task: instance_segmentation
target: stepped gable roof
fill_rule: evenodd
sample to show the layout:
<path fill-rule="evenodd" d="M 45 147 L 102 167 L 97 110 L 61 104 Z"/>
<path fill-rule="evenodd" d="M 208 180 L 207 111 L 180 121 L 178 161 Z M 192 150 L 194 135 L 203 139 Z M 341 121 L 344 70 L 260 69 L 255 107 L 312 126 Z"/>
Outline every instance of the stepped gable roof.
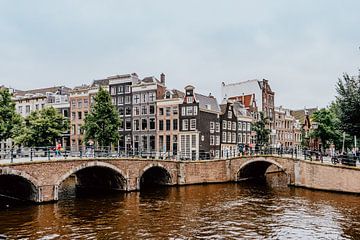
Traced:
<path fill-rule="evenodd" d="M 209 110 L 213 111 L 220 112 L 220 108 L 217 101 L 215 97 L 211 96 L 206 96 L 201 94 L 195 93 L 195 97 L 199 102 L 199 108 L 202 110 Z M 208 107 L 209 105 L 210 109 Z"/>
<path fill-rule="evenodd" d="M 304 123 L 305 119 L 305 110 L 307 111 L 310 117 L 311 117 L 311 116 L 314 112 L 318 110 L 318 108 L 308 108 L 306 109 L 296 110 L 292 110 L 291 113 L 291 115 L 295 117 L 295 119 L 299 120 L 302 123 Z"/>
<path fill-rule="evenodd" d="M 45 94 L 49 92 L 54 93 L 59 93 L 66 94 L 72 89 L 64 86 L 55 86 L 53 87 L 42 88 L 27 90 L 19 90 L 15 91 L 14 95 L 17 96 L 23 96 L 27 94 L 40 94 L 47 95 Z"/>

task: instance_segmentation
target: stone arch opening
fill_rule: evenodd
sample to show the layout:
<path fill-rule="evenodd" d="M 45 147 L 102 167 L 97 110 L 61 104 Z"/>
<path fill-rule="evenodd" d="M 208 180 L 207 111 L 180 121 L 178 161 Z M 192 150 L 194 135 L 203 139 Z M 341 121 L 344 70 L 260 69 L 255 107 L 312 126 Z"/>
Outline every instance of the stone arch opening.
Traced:
<path fill-rule="evenodd" d="M 280 182 L 284 182 L 288 185 L 288 179 L 287 174 L 284 168 L 279 164 L 275 161 L 271 160 L 267 160 L 263 159 L 265 160 L 252 160 L 248 162 L 247 162 L 241 166 L 237 174 L 237 181 L 243 181 L 248 180 L 261 179 L 272 182 L 275 181 L 276 184 Z"/>
<path fill-rule="evenodd" d="M 100 195 L 127 190 L 127 183 L 126 179 L 121 171 L 114 166 L 105 163 L 101 164 L 97 163 L 95 164 L 91 163 L 89 164 L 85 164 L 70 171 L 65 176 L 61 177 L 57 184 L 55 188 L 55 200 L 65 198 L 82 196 L 95 195 Z"/>
<path fill-rule="evenodd" d="M 0 174 L 0 196 L 4 199 L 3 202 L 5 204 L 16 202 L 38 202 L 38 188 L 34 182 L 27 178 L 23 176 L 17 174 L 13 174 L 9 173 L 10 174 Z"/>
<path fill-rule="evenodd" d="M 139 184 L 140 190 L 143 190 L 147 188 L 151 188 L 154 187 L 171 185 L 171 176 L 169 172 L 164 167 L 158 166 L 152 166 L 144 170 L 140 178 L 140 182 Z"/>

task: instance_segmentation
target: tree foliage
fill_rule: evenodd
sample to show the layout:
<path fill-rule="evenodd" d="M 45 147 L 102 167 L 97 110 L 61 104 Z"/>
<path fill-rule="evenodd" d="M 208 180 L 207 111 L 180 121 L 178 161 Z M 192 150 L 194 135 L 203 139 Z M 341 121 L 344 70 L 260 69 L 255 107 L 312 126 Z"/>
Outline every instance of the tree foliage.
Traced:
<path fill-rule="evenodd" d="M 318 123 L 318 127 L 310 132 L 310 136 L 313 138 L 320 138 L 322 144 L 326 149 L 331 143 L 335 144 L 339 144 L 339 140 L 341 143 L 341 133 L 339 129 L 340 122 L 335 113 L 329 109 L 325 108 L 317 111 L 313 113 L 312 117 L 312 121 Z"/>
<path fill-rule="evenodd" d="M 2 140 L 6 140 L 13 137 L 15 135 L 16 131 L 19 126 L 21 122 L 21 117 L 20 115 L 16 113 L 15 104 L 11 98 L 11 94 L 7 88 L 1 88 L 0 91 L 0 141 Z"/>
<path fill-rule="evenodd" d="M 337 109 L 337 113 L 340 120 L 340 125 L 341 129 L 352 136 L 357 135 L 355 136 L 360 136 L 360 79 L 360 75 L 356 77 L 351 77 L 347 74 L 343 74 L 343 79 L 339 79 L 336 89 L 337 93 L 336 100 L 335 104 Z"/>
<path fill-rule="evenodd" d="M 267 128 L 268 122 L 268 118 L 264 116 L 264 112 L 260 112 L 260 117 L 258 121 L 254 123 L 252 127 L 256 134 L 257 143 L 261 145 L 265 145 L 269 143 L 270 134 L 271 130 Z"/>
<path fill-rule="evenodd" d="M 94 98 L 94 104 L 89 113 L 85 118 L 85 123 L 83 127 L 85 134 L 85 140 L 87 143 L 90 139 L 96 142 L 101 146 L 109 146 L 116 143 L 119 139 L 119 133 L 118 129 L 120 125 L 120 120 L 119 115 L 115 107 L 112 103 L 110 94 L 101 87 L 98 92 Z"/>
<path fill-rule="evenodd" d="M 24 146 L 35 147 L 54 146 L 57 138 L 61 137 L 62 134 L 67 130 L 69 126 L 68 122 L 55 108 L 51 107 L 47 107 L 40 110 L 35 111 L 31 112 L 29 116 L 25 118 L 21 131 L 15 138 L 15 142 L 18 144 L 23 144 Z"/>

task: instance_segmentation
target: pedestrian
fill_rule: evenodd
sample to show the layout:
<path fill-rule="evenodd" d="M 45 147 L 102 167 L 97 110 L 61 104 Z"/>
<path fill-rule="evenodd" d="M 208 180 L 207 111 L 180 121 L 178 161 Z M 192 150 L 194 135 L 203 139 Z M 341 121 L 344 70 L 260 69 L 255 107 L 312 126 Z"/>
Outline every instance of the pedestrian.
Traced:
<path fill-rule="evenodd" d="M 61 150 L 62 146 L 60 142 L 58 142 L 55 148 L 55 155 L 56 157 L 60 157 L 61 155 Z"/>

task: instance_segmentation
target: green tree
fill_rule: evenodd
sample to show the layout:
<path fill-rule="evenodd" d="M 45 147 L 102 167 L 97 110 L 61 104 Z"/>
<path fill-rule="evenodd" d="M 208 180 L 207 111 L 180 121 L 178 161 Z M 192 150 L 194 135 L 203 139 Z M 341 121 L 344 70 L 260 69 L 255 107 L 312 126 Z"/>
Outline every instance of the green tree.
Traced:
<path fill-rule="evenodd" d="M 119 133 L 118 129 L 120 125 L 120 120 L 119 115 L 115 107 L 112 103 L 110 94 L 101 87 L 98 92 L 94 98 L 94 104 L 89 113 L 85 118 L 85 123 L 83 129 L 85 132 L 85 141 L 93 140 L 98 143 L 101 147 L 105 146 L 109 146 L 118 142 L 119 138 Z"/>
<path fill-rule="evenodd" d="M 267 129 L 268 122 L 268 118 L 264 116 L 264 112 L 260 112 L 260 116 L 259 120 L 252 125 L 253 131 L 257 132 L 256 133 L 256 135 L 257 143 L 261 145 L 265 145 L 269 143 L 269 139 L 271 130 L 268 127 Z"/>
<path fill-rule="evenodd" d="M 25 120 L 21 129 L 21 133 L 15 137 L 15 142 L 18 144 L 23 144 L 24 146 L 35 147 L 54 146 L 57 138 L 61 137 L 62 134 L 68 129 L 69 125 L 68 120 L 63 117 L 55 108 L 51 107 L 47 107 L 40 110 L 31 112 L 29 116 L 25 118 Z"/>
<path fill-rule="evenodd" d="M 17 128 L 20 126 L 21 122 L 21 117 L 20 115 L 16 113 L 15 104 L 13 100 L 11 99 L 11 95 L 8 89 L 6 88 L 1 88 L 0 91 L 0 141 L 2 140 L 6 140 L 13 137 L 16 133 Z"/>
<path fill-rule="evenodd" d="M 347 74 L 343 74 L 343 79 L 339 79 L 336 89 L 337 93 L 336 100 L 335 104 L 337 109 L 336 109 L 338 116 L 340 120 L 340 125 L 341 129 L 352 136 L 357 135 L 355 136 L 360 136 L 360 110 L 359 112 L 360 106 L 360 75 L 357 77 L 351 77 Z"/>
<path fill-rule="evenodd" d="M 317 123 L 318 125 L 317 129 L 312 129 L 310 133 L 311 138 L 319 138 L 321 141 L 323 147 L 326 148 L 332 143 L 335 144 L 339 144 L 339 141 L 341 141 L 341 132 L 339 129 L 340 122 L 335 113 L 329 109 L 325 108 L 317 111 L 313 113 L 312 117 L 312 121 Z"/>

